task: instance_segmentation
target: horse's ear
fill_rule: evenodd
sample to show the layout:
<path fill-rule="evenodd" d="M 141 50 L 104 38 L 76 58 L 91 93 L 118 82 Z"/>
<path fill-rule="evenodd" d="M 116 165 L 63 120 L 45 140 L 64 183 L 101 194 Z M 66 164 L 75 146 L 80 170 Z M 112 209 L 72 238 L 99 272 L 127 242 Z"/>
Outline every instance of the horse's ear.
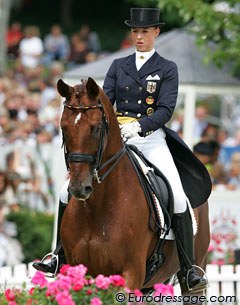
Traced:
<path fill-rule="evenodd" d="M 99 93 L 99 88 L 96 82 L 90 77 L 89 77 L 86 84 L 86 88 L 88 96 L 91 99 L 93 99 L 97 97 Z"/>
<path fill-rule="evenodd" d="M 71 95 L 73 91 L 73 88 L 65 83 L 62 79 L 59 79 L 57 83 L 57 87 L 58 91 L 61 96 L 67 98 L 65 99 L 70 99 Z"/>

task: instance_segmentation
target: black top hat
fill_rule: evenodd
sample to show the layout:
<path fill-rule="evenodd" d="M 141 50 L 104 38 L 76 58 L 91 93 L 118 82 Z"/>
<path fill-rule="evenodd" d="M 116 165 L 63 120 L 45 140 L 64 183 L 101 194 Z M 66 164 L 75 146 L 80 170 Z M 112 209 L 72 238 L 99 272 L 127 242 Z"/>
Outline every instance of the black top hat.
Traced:
<path fill-rule="evenodd" d="M 131 20 L 125 20 L 125 24 L 128 26 L 133 27 L 144 27 L 142 28 L 149 27 L 160 27 L 164 25 L 166 23 L 159 22 L 160 10 L 157 8 L 131 8 L 130 13 L 131 11 Z"/>

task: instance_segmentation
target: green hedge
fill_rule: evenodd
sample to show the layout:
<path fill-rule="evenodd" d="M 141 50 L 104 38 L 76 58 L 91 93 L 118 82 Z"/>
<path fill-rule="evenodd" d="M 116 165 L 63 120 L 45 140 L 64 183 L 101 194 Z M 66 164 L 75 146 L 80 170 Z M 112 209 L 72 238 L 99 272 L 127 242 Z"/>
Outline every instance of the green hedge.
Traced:
<path fill-rule="evenodd" d="M 15 222 L 17 226 L 17 238 L 20 242 L 22 246 L 24 257 L 25 255 L 24 263 L 28 263 L 32 261 L 43 257 L 46 253 L 50 252 L 52 243 L 53 234 L 54 216 L 45 213 L 39 212 L 24 208 L 16 212 L 12 212 L 7 216 L 7 220 L 10 221 Z"/>

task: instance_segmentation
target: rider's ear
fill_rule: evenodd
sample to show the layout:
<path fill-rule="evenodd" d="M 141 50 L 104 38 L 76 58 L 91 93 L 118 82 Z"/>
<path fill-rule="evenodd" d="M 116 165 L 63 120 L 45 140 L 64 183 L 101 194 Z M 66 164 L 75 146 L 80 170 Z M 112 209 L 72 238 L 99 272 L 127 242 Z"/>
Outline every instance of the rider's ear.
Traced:
<path fill-rule="evenodd" d="M 66 98 L 67 100 L 70 99 L 71 95 L 73 91 L 73 88 L 65 83 L 62 79 L 59 79 L 57 83 L 57 87 L 58 91 L 61 96 Z"/>
<path fill-rule="evenodd" d="M 93 79 L 89 77 L 87 83 L 86 82 L 86 87 L 87 93 L 90 99 L 94 99 L 98 96 L 99 92 L 99 88 L 97 84 Z"/>

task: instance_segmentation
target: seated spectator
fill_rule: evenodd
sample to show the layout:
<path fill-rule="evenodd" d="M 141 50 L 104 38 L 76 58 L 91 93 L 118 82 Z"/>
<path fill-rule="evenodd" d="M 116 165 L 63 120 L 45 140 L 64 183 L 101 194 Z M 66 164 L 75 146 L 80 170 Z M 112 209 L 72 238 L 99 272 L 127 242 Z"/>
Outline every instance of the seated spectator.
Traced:
<path fill-rule="evenodd" d="M 210 175 L 212 179 L 212 181 L 213 189 L 218 190 L 222 190 L 231 189 L 228 185 L 228 177 L 224 167 L 220 162 L 217 162 L 213 164 L 210 171 Z"/>
<path fill-rule="evenodd" d="M 219 159 L 225 166 L 227 169 L 229 166 L 231 161 L 231 157 L 235 152 L 239 152 L 240 154 L 240 128 L 237 128 L 234 133 L 233 136 L 228 136 L 228 138 L 222 143 L 220 151 L 220 155 Z"/>
<path fill-rule="evenodd" d="M 87 49 L 91 52 L 95 52 L 93 53 L 99 54 L 101 50 L 101 45 L 100 40 L 98 34 L 94 31 L 91 30 L 89 25 L 87 24 L 83 24 L 80 29 L 79 33 L 78 33 L 80 38 L 87 43 Z"/>
<path fill-rule="evenodd" d="M 41 62 L 42 57 L 44 49 L 44 46 L 42 41 L 40 37 L 40 32 L 38 27 L 36 26 L 26 26 L 24 30 L 24 37 L 21 41 L 19 47 L 19 51 L 20 61 L 23 67 L 26 68 L 36 68 Z"/>
<path fill-rule="evenodd" d="M 182 134 L 184 119 L 184 111 L 181 107 L 180 109 L 177 109 L 171 121 L 171 129 L 172 129 L 176 132 L 181 136 Z"/>
<path fill-rule="evenodd" d="M 1 108 L 0 113 L 0 144 L 5 144 L 7 142 L 6 135 L 6 134 L 9 129 L 11 124 L 9 114 L 6 108 Z"/>
<path fill-rule="evenodd" d="M 18 240 L 14 237 L 17 235 L 17 231 L 15 223 L 6 221 L 5 217 L 4 208 L 3 204 L 0 201 L 0 250 L 1 248 L 0 255 L 0 267 L 5 266 L 9 266 L 19 264 L 23 262 L 24 258 L 23 252 L 22 251 L 22 247 Z"/>
<path fill-rule="evenodd" d="M 231 161 L 230 163 L 228 177 L 229 175 L 229 185 L 231 186 L 233 190 L 238 189 L 240 189 L 240 152 L 234 152 L 231 157 Z"/>
<path fill-rule="evenodd" d="M 53 25 L 51 28 L 50 33 L 45 36 L 44 41 L 45 54 L 43 58 L 43 62 L 45 65 L 49 65 L 53 61 L 61 61 L 65 62 L 67 59 L 69 55 L 70 50 L 70 46 L 69 41 L 67 36 L 62 33 L 62 28 L 58 25 Z"/>
<path fill-rule="evenodd" d="M 56 80 L 56 78 L 60 78 L 61 77 L 64 70 L 64 66 L 63 63 L 62 63 L 58 61 L 53 61 L 48 68 L 49 68 L 49 72 L 48 77 L 53 80 Z"/>
<path fill-rule="evenodd" d="M 233 136 L 230 136 L 223 142 L 223 146 L 226 147 L 235 147 L 239 146 L 240 148 L 240 127 L 236 128 L 233 134 Z"/>
<path fill-rule="evenodd" d="M 0 205 L 2 205 L 5 214 L 6 214 L 12 210 L 14 210 L 14 208 L 17 204 L 14 199 L 13 194 L 10 188 L 9 187 L 9 182 L 8 177 L 6 172 L 2 171 L 0 171 Z"/>
<path fill-rule="evenodd" d="M 213 164 L 217 162 L 218 162 L 219 158 L 219 155 L 221 147 L 219 143 L 218 142 L 214 140 L 211 140 L 207 142 L 213 150 L 213 153 L 211 157 L 211 163 Z"/>
<path fill-rule="evenodd" d="M 21 28 L 21 24 L 18 22 L 13 22 L 7 31 L 6 36 L 7 54 L 9 55 L 11 59 L 16 59 L 18 55 L 18 51 L 20 42 L 23 37 L 22 29 Z"/>
<path fill-rule="evenodd" d="M 52 80 L 49 78 L 40 78 L 39 80 L 40 98 L 40 109 L 44 109 L 49 103 L 52 100 L 58 96 L 57 92 Z"/>
<path fill-rule="evenodd" d="M 201 139 L 201 141 L 207 142 L 210 141 L 217 141 L 218 139 L 218 135 L 219 127 L 213 124 L 210 124 L 210 122 L 202 132 Z"/>
<path fill-rule="evenodd" d="M 208 113 L 208 109 L 204 106 L 197 106 L 195 112 L 194 127 L 193 131 L 194 139 L 195 141 L 199 141 L 201 139 L 203 131 L 205 130 L 208 125 L 207 118 Z"/>
<path fill-rule="evenodd" d="M 67 68 L 71 68 L 77 65 L 86 63 L 87 61 L 87 56 L 89 52 L 86 41 L 85 41 L 78 36 L 77 34 L 73 34 L 71 38 L 71 48 L 68 60 Z"/>
<path fill-rule="evenodd" d="M 193 146 L 193 151 L 196 157 L 205 165 L 209 172 L 210 172 L 212 165 L 212 160 L 214 153 L 214 151 L 213 146 L 206 142 L 200 142 Z"/>

